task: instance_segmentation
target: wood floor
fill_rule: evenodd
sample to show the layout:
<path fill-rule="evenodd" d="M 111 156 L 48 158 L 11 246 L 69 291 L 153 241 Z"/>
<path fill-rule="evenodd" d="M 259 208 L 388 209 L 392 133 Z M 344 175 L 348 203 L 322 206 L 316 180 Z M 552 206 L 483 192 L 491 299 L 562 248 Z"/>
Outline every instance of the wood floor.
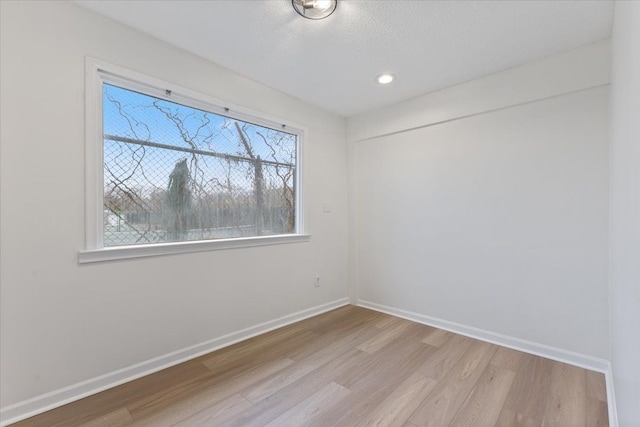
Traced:
<path fill-rule="evenodd" d="M 223 349 L 15 424 L 15 427 L 40 426 L 279 426 L 408 426 L 527 426 L 592 427 L 608 425 L 604 375 L 569 365 L 530 355 L 354 306 L 346 306 Z"/>

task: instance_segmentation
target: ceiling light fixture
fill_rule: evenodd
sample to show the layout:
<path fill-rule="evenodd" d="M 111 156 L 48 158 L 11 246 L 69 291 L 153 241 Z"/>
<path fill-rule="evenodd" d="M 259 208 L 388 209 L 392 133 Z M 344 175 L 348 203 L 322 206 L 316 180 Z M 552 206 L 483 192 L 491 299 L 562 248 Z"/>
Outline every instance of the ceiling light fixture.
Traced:
<path fill-rule="evenodd" d="M 376 81 L 380 84 L 385 85 L 390 83 L 395 80 L 395 75 L 388 73 L 383 73 L 385 74 L 381 74 L 376 77 Z"/>
<path fill-rule="evenodd" d="M 337 0 L 292 0 L 292 4 L 297 13 L 308 19 L 317 20 L 326 18 L 335 11 L 337 4 Z"/>

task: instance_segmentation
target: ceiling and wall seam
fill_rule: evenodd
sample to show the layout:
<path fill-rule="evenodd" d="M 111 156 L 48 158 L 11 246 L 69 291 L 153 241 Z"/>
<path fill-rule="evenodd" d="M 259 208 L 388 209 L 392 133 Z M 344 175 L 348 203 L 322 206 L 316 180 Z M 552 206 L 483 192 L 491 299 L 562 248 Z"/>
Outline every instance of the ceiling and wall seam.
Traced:
<path fill-rule="evenodd" d="M 377 135 L 352 141 L 355 143 L 365 142 L 385 137 L 404 133 L 420 129 L 436 126 L 469 118 L 492 113 L 512 108 L 549 100 L 560 97 L 588 91 L 602 87 L 608 87 L 611 83 L 605 83 L 571 91 L 526 101 L 516 103 L 464 115 L 458 116 L 448 119 L 433 122 L 418 126 L 407 128 L 392 132 Z"/>
<path fill-rule="evenodd" d="M 374 1 L 370 2 L 341 0 L 335 13 L 325 20 L 313 21 L 301 18 L 286 0 L 262 2 L 248 1 L 218 2 L 155 2 L 151 8 L 148 2 L 108 2 L 76 0 L 76 4 L 90 9 L 289 95 L 344 117 L 349 117 L 477 79 L 609 38 L 612 26 L 613 1 L 527 2 Z M 385 72 L 396 74 L 397 80 L 384 88 L 375 82 L 375 76 Z"/>

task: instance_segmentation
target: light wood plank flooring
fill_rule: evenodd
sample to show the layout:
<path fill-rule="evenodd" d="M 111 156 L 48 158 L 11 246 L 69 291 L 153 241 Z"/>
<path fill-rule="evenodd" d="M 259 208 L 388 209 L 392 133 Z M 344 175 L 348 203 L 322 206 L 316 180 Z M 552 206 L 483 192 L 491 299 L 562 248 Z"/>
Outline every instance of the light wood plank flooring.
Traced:
<path fill-rule="evenodd" d="M 48 426 L 182 426 L 407 426 L 524 426 L 599 427 L 608 425 L 604 375 L 487 343 L 354 306 L 347 306 L 265 334 L 20 422 L 15 427 Z"/>

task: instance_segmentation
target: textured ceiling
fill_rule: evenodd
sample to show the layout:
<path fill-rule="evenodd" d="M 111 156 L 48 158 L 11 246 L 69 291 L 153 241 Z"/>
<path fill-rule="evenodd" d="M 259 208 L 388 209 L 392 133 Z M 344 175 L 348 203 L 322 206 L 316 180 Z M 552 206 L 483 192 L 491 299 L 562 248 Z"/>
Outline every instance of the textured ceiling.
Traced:
<path fill-rule="evenodd" d="M 314 21 L 302 18 L 293 9 L 290 0 L 144 1 L 116 1 L 78 0 L 79 4 L 228 68 L 262 83 L 315 105 L 344 116 L 349 116 L 377 108 L 607 38 L 611 34 L 613 1 L 519 1 L 339 0 L 336 12 L 325 20 Z M 383 71 L 397 74 L 397 80 L 389 86 L 379 86 L 373 79 Z"/>

